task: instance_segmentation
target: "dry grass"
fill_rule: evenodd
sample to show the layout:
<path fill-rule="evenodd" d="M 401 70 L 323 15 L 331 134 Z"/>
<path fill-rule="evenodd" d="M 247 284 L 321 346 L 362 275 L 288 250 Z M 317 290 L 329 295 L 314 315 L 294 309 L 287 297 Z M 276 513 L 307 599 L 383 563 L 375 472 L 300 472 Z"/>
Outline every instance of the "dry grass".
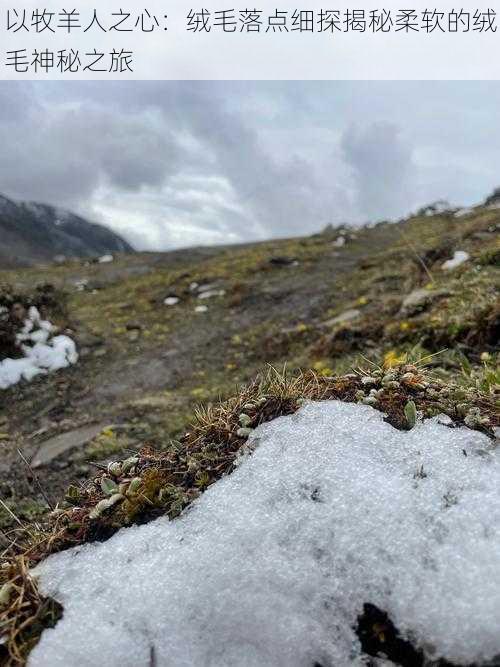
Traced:
<path fill-rule="evenodd" d="M 4 563 L 0 572 L 0 607 L 1 611 L 0 622 L 0 635 L 6 639 L 5 643 L 0 648 L 0 661 L 2 665 L 11 666 L 25 664 L 29 652 L 37 642 L 43 629 L 54 626 L 62 615 L 62 609 L 60 605 L 49 598 L 45 598 L 39 594 L 36 580 L 29 573 L 30 561 L 29 556 L 18 556 L 9 560 Z"/>

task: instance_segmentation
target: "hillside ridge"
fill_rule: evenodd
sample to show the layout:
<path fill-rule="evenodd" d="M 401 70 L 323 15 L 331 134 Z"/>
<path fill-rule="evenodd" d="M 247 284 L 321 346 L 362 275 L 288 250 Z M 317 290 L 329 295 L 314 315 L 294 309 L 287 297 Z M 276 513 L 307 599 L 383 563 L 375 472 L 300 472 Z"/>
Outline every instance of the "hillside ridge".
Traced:
<path fill-rule="evenodd" d="M 0 262 L 4 268 L 28 266 L 43 262 L 50 262 L 61 258 L 93 257 L 109 253 L 133 253 L 133 247 L 119 235 L 102 225 L 90 221 L 63 208 L 34 202 L 17 202 L 0 194 L 0 233 L 2 240 L 0 248 Z"/>

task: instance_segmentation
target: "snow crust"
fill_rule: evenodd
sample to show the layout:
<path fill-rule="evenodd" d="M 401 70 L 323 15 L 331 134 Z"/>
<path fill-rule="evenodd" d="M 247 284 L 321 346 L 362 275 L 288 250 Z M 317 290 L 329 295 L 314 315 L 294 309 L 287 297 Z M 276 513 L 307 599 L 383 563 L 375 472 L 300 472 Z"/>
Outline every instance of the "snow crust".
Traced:
<path fill-rule="evenodd" d="M 178 304 L 180 300 L 178 297 L 171 296 L 164 299 L 163 303 L 168 306 L 172 306 Z"/>
<path fill-rule="evenodd" d="M 456 268 L 462 264 L 470 259 L 470 255 L 464 251 L 459 250 L 455 252 L 453 258 L 446 261 L 442 264 L 442 270 L 452 270 Z"/>
<path fill-rule="evenodd" d="M 236 472 L 211 486 L 191 509 L 172 523 L 163 518 L 144 526 L 124 529 L 104 544 L 88 545 L 50 557 L 37 568 L 43 593 L 51 595 L 64 604 L 64 616 L 54 629 L 46 630 L 30 658 L 29 667 L 173 665 L 182 667 L 311 667 L 316 662 L 324 667 L 365 665 L 353 627 L 364 603 L 371 602 L 387 612 L 397 627 L 433 655 L 458 663 L 481 662 L 500 653 L 500 462 L 488 437 L 465 428 L 449 428 L 437 418 L 416 425 L 410 433 L 394 430 L 372 407 L 335 402 L 307 403 L 296 415 L 283 417 L 258 428 L 249 439 L 248 450 Z"/>
<path fill-rule="evenodd" d="M 98 258 L 98 263 L 102 263 L 101 264 L 105 263 L 109 263 L 114 261 L 114 256 L 110 254 L 106 254 Z"/>
<path fill-rule="evenodd" d="M 0 361 L 0 389 L 5 389 L 23 380 L 30 381 L 38 375 L 62 369 L 76 363 L 78 359 L 78 355 L 74 341 L 66 335 L 53 336 L 56 329 L 49 320 L 42 320 L 36 307 L 31 307 L 22 329 L 15 338 L 25 356 L 21 358 L 8 358 Z"/>

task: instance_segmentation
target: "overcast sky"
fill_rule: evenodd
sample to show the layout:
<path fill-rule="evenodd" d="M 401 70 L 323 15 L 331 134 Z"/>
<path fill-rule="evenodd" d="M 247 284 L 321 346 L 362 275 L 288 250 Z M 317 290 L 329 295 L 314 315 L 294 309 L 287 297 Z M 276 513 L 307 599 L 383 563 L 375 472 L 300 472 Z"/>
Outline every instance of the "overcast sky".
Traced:
<path fill-rule="evenodd" d="M 445 199 L 458 206 L 478 203 L 500 182 L 500 82 L 140 82 L 20 83 L 0 81 L 0 192 L 15 199 L 33 200 L 61 205 L 114 228 L 139 248 L 156 249 L 313 233 L 329 223 L 352 223 L 399 218 L 434 200 Z"/>

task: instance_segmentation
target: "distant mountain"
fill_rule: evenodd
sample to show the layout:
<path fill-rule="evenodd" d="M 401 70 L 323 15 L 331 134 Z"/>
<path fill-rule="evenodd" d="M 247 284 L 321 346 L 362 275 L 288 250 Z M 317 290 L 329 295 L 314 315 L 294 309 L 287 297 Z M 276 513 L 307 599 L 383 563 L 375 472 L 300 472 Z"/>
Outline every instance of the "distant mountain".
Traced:
<path fill-rule="evenodd" d="M 133 248 L 121 237 L 105 227 L 94 223 L 63 209 L 45 204 L 16 202 L 0 195 L 0 267 L 5 268 L 30 265 L 53 260 L 58 256 L 73 257 L 89 257 L 118 252 L 133 252 Z"/>

